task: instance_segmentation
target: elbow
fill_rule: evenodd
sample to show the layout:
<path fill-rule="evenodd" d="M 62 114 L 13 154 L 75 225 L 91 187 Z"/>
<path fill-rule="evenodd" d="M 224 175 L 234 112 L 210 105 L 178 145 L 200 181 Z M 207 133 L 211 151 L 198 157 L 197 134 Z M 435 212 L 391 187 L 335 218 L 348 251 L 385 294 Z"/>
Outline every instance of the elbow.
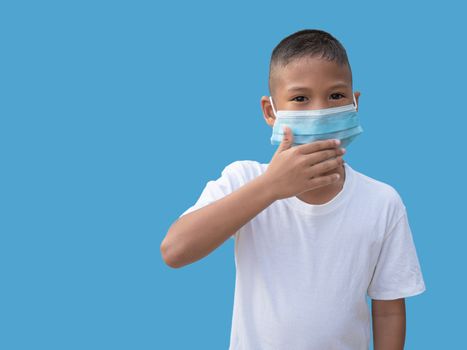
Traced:
<path fill-rule="evenodd" d="M 167 241 L 166 237 L 162 242 L 160 246 L 161 257 L 166 265 L 172 268 L 179 268 L 185 265 L 180 262 L 180 260 L 178 256 L 180 254 L 176 254 L 175 250 L 172 244 L 171 244 Z"/>

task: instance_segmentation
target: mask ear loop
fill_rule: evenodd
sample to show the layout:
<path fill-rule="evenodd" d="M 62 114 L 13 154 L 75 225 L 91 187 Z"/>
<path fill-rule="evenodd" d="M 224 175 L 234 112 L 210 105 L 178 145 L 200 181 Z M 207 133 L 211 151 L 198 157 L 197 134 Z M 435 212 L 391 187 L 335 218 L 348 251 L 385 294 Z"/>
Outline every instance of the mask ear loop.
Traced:
<path fill-rule="evenodd" d="M 277 117 L 277 114 L 273 103 L 272 98 L 270 95 L 269 98 L 271 105 L 272 108 L 275 116 Z"/>
<path fill-rule="evenodd" d="M 353 95 L 353 100 L 356 110 L 358 108 L 357 101 L 356 100 L 354 92 L 352 95 Z"/>

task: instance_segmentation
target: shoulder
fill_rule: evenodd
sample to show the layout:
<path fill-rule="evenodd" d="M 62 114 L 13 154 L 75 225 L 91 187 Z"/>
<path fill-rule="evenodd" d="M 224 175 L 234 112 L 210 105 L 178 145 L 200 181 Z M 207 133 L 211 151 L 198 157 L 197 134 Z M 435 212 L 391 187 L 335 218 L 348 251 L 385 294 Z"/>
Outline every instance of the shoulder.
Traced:
<path fill-rule="evenodd" d="M 266 170 L 268 163 L 261 163 L 257 161 L 253 160 L 237 160 L 228 164 L 222 171 L 222 175 L 229 176 L 233 176 L 241 178 L 243 182 L 247 182 L 262 174 Z"/>
<path fill-rule="evenodd" d="M 382 207 L 396 217 L 400 216 L 407 210 L 401 196 L 396 188 L 388 183 L 376 179 L 353 169 L 352 169 L 357 188 L 356 193 L 364 195 L 364 199 L 370 205 L 383 209 Z"/>

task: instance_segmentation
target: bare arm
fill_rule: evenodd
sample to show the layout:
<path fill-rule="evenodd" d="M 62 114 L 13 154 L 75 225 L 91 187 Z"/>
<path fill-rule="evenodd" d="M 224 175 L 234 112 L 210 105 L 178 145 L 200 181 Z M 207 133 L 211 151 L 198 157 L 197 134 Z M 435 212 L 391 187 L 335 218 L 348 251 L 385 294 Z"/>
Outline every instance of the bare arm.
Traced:
<path fill-rule="evenodd" d="M 274 196 L 271 192 L 270 187 L 263 173 L 235 191 L 216 201 L 183 216 L 173 223 L 161 245 L 161 252 L 164 260 L 169 266 L 177 268 L 189 264 L 206 256 L 220 245 L 251 219 L 275 201 Z"/>
<path fill-rule="evenodd" d="M 322 140 L 303 145 L 292 147 L 293 136 L 289 127 L 284 137 L 265 172 L 226 196 L 192 212 L 184 215 L 172 224 L 160 247 L 162 256 L 167 265 L 176 268 L 184 266 L 203 258 L 215 249 L 244 225 L 276 200 L 289 197 L 310 189 L 321 187 L 333 183 L 339 179 L 333 174 L 328 173 L 342 165 L 342 157 L 343 151 L 334 140 Z"/>
<path fill-rule="evenodd" d="M 390 300 L 378 300 L 372 299 L 372 314 L 374 350 L 404 350 L 406 326 L 405 299 L 401 298 L 402 299 Z"/>

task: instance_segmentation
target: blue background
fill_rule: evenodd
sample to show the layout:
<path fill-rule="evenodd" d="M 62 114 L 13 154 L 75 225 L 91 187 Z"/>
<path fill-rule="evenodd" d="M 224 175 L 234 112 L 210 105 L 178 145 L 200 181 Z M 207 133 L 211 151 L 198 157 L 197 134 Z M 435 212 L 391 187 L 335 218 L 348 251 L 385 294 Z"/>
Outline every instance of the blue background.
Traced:
<path fill-rule="evenodd" d="M 460 2 L 342 2 L 334 1 L 258 2 L 54 1 L 31 2 L 15 1 L 0 4 L 0 179 L 0 349 L 228 349 L 235 282 L 233 240 L 229 240 L 205 258 L 181 269 L 172 269 L 162 262 L 159 246 L 173 221 L 196 201 L 207 181 L 218 178 L 222 169 L 233 160 L 250 159 L 268 163 L 276 149 L 270 144 L 271 128 L 263 121 L 259 100 L 266 94 L 269 57 L 274 46 L 284 37 L 303 28 L 319 28 L 330 32 L 345 45 L 352 66 L 355 90 L 361 91 L 359 117 L 365 132 L 350 146 L 345 159 L 354 169 L 396 187 L 407 208 L 427 291 L 407 300 L 407 349 L 458 349 L 465 341 L 465 249 L 466 241 L 465 130 L 466 32 L 465 9 Z"/>

